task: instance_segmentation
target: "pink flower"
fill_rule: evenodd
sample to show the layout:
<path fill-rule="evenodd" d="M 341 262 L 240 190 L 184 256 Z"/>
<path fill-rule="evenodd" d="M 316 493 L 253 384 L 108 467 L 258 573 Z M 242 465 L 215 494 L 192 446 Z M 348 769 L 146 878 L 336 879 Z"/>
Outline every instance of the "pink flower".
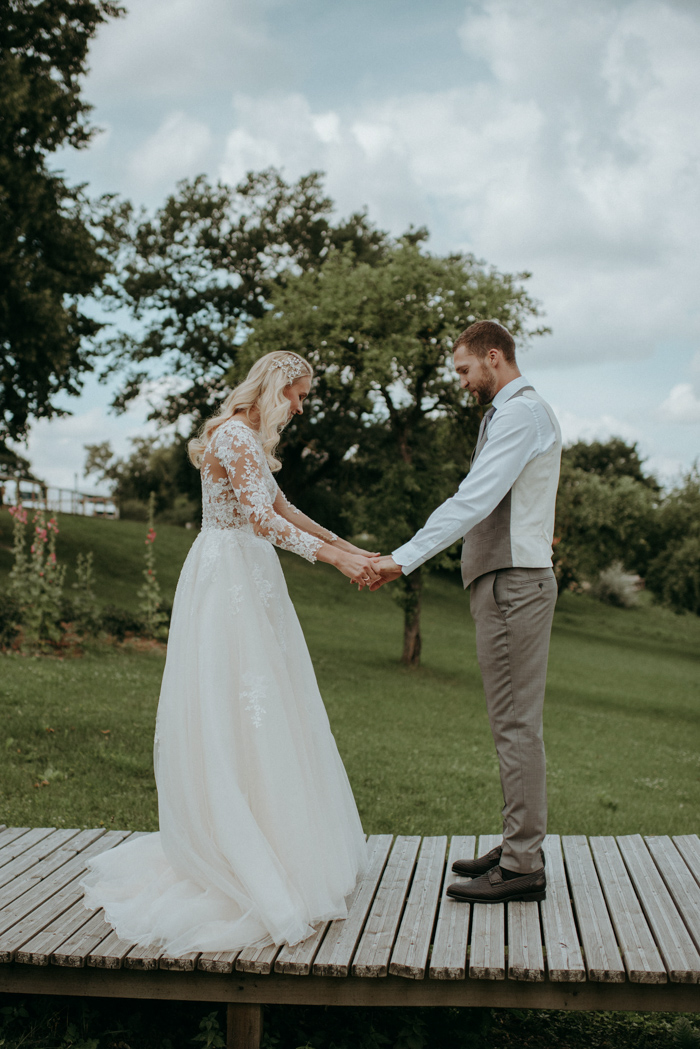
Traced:
<path fill-rule="evenodd" d="M 56 562 L 56 554 L 52 552 L 50 555 L 50 560 L 52 564 L 55 564 Z"/>
<path fill-rule="evenodd" d="M 9 512 L 13 519 L 22 524 L 27 524 L 27 512 L 25 508 L 20 505 L 10 507 Z"/>

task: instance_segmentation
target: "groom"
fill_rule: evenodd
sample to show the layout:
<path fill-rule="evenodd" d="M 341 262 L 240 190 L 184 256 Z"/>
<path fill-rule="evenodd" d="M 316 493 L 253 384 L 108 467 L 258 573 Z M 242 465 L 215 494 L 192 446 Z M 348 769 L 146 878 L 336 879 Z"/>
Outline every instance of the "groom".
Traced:
<path fill-rule="evenodd" d="M 376 564 L 383 577 L 371 590 L 414 570 L 463 536 L 462 575 L 464 587 L 471 586 L 470 607 L 476 626 L 476 649 L 485 691 L 488 715 L 499 760 L 503 798 L 503 844 L 475 860 L 457 860 L 452 872 L 474 879 L 449 885 L 446 894 L 455 899 L 478 903 L 545 899 L 546 884 L 542 844 L 546 831 L 547 800 L 542 715 L 550 633 L 557 591 L 551 560 L 555 504 L 561 457 L 561 434 L 554 413 L 517 369 L 514 340 L 505 328 L 491 320 L 474 323 L 457 338 L 453 348 L 455 366 L 461 385 L 482 405 L 492 405 L 484 414 L 470 470 L 455 495 L 439 506 L 411 540 Z"/>

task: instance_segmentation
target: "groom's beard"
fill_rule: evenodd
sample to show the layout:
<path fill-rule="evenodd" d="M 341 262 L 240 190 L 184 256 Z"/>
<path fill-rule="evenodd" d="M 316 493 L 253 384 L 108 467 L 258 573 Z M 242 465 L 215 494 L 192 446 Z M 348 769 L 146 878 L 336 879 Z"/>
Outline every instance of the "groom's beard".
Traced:
<path fill-rule="evenodd" d="M 477 382 L 473 384 L 471 389 L 475 396 L 478 404 L 483 406 L 491 403 L 496 392 L 497 382 L 496 378 L 485 373 Z"/>

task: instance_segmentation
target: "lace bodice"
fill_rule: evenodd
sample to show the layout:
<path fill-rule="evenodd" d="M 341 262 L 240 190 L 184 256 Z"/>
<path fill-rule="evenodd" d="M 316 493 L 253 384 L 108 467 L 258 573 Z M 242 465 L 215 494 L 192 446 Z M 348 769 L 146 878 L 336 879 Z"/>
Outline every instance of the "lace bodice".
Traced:
<path fill-rule="evenodd" d="M 313 563 L 324 540 L 297 527 L 283 515 L 284 511 L 296 512 L 283 495 L 271 472 L 258 434 L 242 421 L 232 418 L 218 426 L 211 437 L 204 454 L 201 469 L 203 508 L 202 529 L 238 529 L 266 539 L 275 545 L 298 554 Z M 284 508 L 282 513 L 277 512 L 275 504 Z"/>

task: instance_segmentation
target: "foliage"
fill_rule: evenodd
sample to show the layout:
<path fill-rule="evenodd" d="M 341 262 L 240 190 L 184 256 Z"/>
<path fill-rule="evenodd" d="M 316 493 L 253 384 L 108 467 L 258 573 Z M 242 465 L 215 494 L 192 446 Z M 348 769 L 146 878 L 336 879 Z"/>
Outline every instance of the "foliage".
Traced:
<path fill-rule="evenodd" d="M 154 525 L 156 494 L 152 492 L 149 498 L 148 509 L 148 531 L 145 541 L 145 565 L 142 573 L 144 581 L 138 593 L 139 603 L 139 612 L 148 635 L 154 638 L 164 639 L 167 635 L 166 616 L 161 606 L 162 602 L 161 590 L 157 578 L 154 551 L 153 545 L 157 536 Z"/>
<path fill-rule="evenodd" d="M 29 554 L 26 549 L 28 516 L 27 511 L 20 505 L 9 510 L 14 520 L 14 562 L 10 577 L 10 594 L 18 608 L 18 623 L 22 628 L 22 642 L 34 647 L 60 640 L 63 632 L 59 623 L 65 572 L 65 567 L 58 564 L 56 554 L 56 536 L 59 530 L 56 521 L 52 516 L 47 522 L 44 510 L 38 509 L 32 518 L 33 529 L 30 539 Z"/>
<path fill-rule="evenodd" d="M 583 441 L 575 442 L 565 449 L 563 457 L 571 467 L 594 474 L 606 480 L 612 480 L 624 477 L 629 477 L 656 492 L 660 492 L 660 486 L 654 477 L 644 472 L 642 460 L 636 443 L 630 444 L 618 437 L 613 437 L 604 442 L 598 441 L 587 442 Z"/>
<path fill-rule="evenodd" d="M 696 464 L 677 487 L 670 492 L 662 502 L 659 513 L 659 531 L 664 540 L 660 545 L 660 551 L 650 565 L 646 581 L 649 589 L 662 601 L 678 612 L 687 611 L 700 615 L 700 472 Z"/>
<path fill-rule="evenodd" d="M 90 365 L 88 348 L 101 326 L 83 307 L 80 300 L 102 288 L 109 269 L 109 241 L 100 240 L 109 227 L 112 203 L 107 199 L 92 205 L 79 187 L 71 187 L 46 165 L 48 156 L 63 147 L 85 147 L 94 133 L 86 121 L 91 107 L 80 97 L 81 79 L 86 72 L 87 49 L 100 24 L 122 12 L 114 0 L 55 0 L 36 3 L 29 0 L 8 0 L 0 6 L 0 275 L 0 436 L 22 437 L 31 417 L 49 417 L 60 412 L 54 401 L 59 392 L 78 393 L 81 375 Z"/>
<path fill-rule="evenodd" d="M 76 582 L 71 585 L 76 592 L 73 601 L 73 614 L 75 623 L 82 636 L 97 636 L 101 628 L 101 615 L 95 592 L 95 580 L 93 564 L 94 556 L 92 551 L 86 553 L 78 552 L 76 570 Z"/>
<path fill-rule="evenodd" d="M 155 492 L 155 510 L 159 521 L 182 525 L 200 520 L 201 490 L 199 473 L 191 464 L 187 456 L 185 439 L 177 435 L 169 440 L 160 440 L 154 437 L 132 438 L 133 451 L 125 460 L 115 456 L 108 442 L 85 446 L 87 456 L 84 473 L 95 475 L 99 481 L 110 485 L 112 495 L 118 502 L 121 519 L 147 520 L 147 507 L 151 492 Z"/>
<path fill-rule="evenodd" d="M 374 594 L 356 592 L 329 565 L 311 566 L 296 556 L 281 552 L 288 587 L 304 631 L 332 727 L 367 833 L 464 834 L 466 812 L 473 832 L 494 833 L 500 828 L 500 789 L 497 763 L 485 708 L 467 596 L 454 581 L 435 575 L 427 577 L 423 599 L 423 666 L 410 672 L 399 664 L 396 650 L 402 634 L 402 616 L 386 587 Z M 548 787 L 551 831 L 565 834 L 688 833 L 696 832 L 700 793 L 698 774 L 697 654 L 700 643 L 700 619 L 651 605 L 644 595 L 634 614 L 602 604 L 586 595 L 562 594 L 557 607 L 549 663 L 547 703 Z M 152 739 L 164 659 L 162 644 L 132 640 L 121 646 L 87 640 L 82 659 L 29 659 L 11 654 L 0 658 L 0 718 L 5 732 L 0 771 L 0 805 L 5 823 L 24 826 L 107 826 L 157 830 L 157 804 L 152 771 Z M 100 542 L 108 543 L 112 522 L 93 521 L 88 541 L 99 561 Z M 186 554 L 185 531 L 171 529 L 182 541 L 177 568 Z M 65 780 L 44 776 L 48 767 L 68 774 Z M 46 777 L 50 785 L 35 788 Z"/>
<path fill-rule="evenodd" d="M 583 469 L 566 452 L 563 457 L 556 509 L 554 561 L 560 589 L 575 581 L 596 579 L 599 573 L 618 561 L 627 569 L 644 576 L 650 559 L 657 550 L 657 515 L 658 497 L 655 489 L 626 473 L 620 474 L 605 471 L 601 474 Z"/>
<path fill-rule="evenodd" d="M 192 1042 L 200 1045 L 201 1049 L 225 1049 L 226 1043 L 217 1016 L 216 1010 L 201 1019 L 199 1027 L 199 1033 L 191 1039 Z"/>
<path fill-rule="evenodd" d="M 119 641 L 124 641 L 129 635 L 138 636 L 145 632 L 144 620 L 127 610 L 114 605 L 108 605 L 101 611 L 100 624 L 105 633 Z"/>
<path fill-rule="evenodd" d="M 351 250 L 332 250 L 321 268 L 291 276 L 271 294 L 271 309 L 256 322 L 230 380 L 235 382 L 258 356 L 272 350 L 291 349 L 309 358 L 317 374 L 308 402 L 308 414 L 290 425 L 284 436 L 282 486 L 293 501 L 325 523 L 353 534 L 366 530 L 381 547 L 391 549 L 413 536 L 437 505 L 454 492 L 466 473 L 481 414 L 461 388 L 451 360 L 452 341 L 471 321 L 488 317 L 507 325 L 516 336 L 526 337 L 530 320 L 539 312 L 522 285 L 528 274 L 502 274 L 467 255 L 434 256 L 421 249 L 422 234 L 415 234 L 390 245 L 371 263 L 359 260 Z M 420 648 L 419 630 L 420 582 L 418 575 L 399 584 L 406 617 L 405 661 L 415 665 Z"/>
<path fill-rule="evenodd" d="M 237 187 L 210 184 L 204 176 L 181 183 L 154 217 L 127 207 L 122 211 L 121 242 L 114 302 L 127 308 L 140 326 L 138 332 L 124 332 L 110 343 L 109 371 L 118 370 L 126 376 L 115 405 L 124 408 L 156 367 L 176 380 L 162 407 L 153 409 L 153 417 L 175 422 L 183 415 L 206 416 L 224 389 L 227 374 L 236 359 L 239 346 L 252 319 L 263 316 L 272 290 L 290 273 L 317 268 L 331 248 L 346 245 L 355 257 L 365 259 L 381 254 L 385 237 L 372 227 L 363 213 L 335 223 L 331 221 L 332 201 L 324 194 L 320 174 L 311 173 L 290 184 L 274 169 L 248 175 Z"/>
<path fill-rule="evenodd" d="M 591 592 L 597 599 L 613 606 L 624 608 L 631 608 L 638 604 L 639 598 L 639 577 L 625 572 L 622 564 L 618 561 L 613 563 L 610 567 L 600 572 L 598 579 L 592 587 Z"/>

